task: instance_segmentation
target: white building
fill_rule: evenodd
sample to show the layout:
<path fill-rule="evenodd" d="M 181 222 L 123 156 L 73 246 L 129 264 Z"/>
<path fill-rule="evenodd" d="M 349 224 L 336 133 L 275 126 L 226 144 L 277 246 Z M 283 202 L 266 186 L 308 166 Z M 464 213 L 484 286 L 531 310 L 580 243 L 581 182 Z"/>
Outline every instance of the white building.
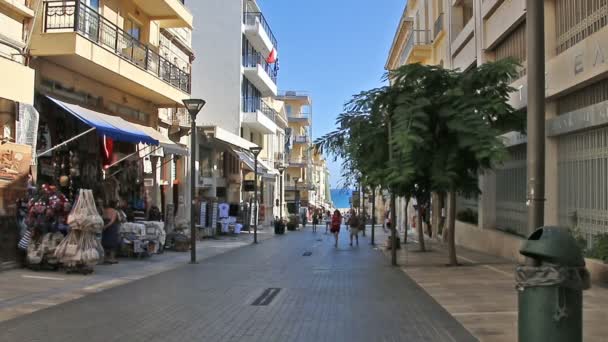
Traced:
<path fill-rule="evenodd" d="M 256 2 L 252 0 L 204 0 L 190 3 L 190 8 L 195 17 L 193 37 L 193 47 L 202 57 L 194 60 L 193 67 L 192 97 L 205 99 L 207 103 L 197 119 L 199 130 L 199 167 L 198 198 L 229 203 L 234 205 L 249 201 L 252 197 L 253 166 L 252 157 L 248 150 L 255 145 L 263 148 L 258 160 L 260 179 L 258 183 L 261 204 L 260 221 L 269 224 L 274 214 L 279 184 L 277 162 L 283 158 L 285 129 L 287 125 L 286 115 L 280 113 L 282 105 L 273 101 L 277 93 L 277 41 L 269 25 Z"/>

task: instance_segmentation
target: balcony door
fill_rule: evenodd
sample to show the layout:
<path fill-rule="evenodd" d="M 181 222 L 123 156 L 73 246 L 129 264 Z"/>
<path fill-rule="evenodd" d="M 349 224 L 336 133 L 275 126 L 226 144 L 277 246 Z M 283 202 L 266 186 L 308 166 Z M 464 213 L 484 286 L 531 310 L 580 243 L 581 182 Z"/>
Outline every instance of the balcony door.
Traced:
<path fill-rule="evenodd" d="M 80 31 L 86 35 L 90 40 L 98 41 L 99 37 L 100 20 L 99 11 L 99 0 L 80 0 L 86 7 L 82 8 L 80 15 L 79 21 L 80 27 Z"/>

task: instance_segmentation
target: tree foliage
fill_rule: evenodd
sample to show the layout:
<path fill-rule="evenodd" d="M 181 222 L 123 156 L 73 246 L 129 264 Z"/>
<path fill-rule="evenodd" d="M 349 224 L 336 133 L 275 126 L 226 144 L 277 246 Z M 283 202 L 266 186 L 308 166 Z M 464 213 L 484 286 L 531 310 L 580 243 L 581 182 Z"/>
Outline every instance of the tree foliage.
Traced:
<path fill-rule="evenodd" d="M 479 193 L 477 174 L 495 167 L 506 157 L 506 150 L 500 135 L 509 129 L 523 131 L 524 120 L 523 113 L 515 112 L 508 103 L 509 95 L 514 89 L 509 86 L 510 81 L 516 74 L 517 64 L 512 60 L 502 60 L 465 71 L 444 69 L 440 67 L 417 64 L 407 64 L 385 75 L 385 80 L 390 81 L 389 85 L 357 94 L 346 104 L 344 112 L 338 116 L 336 130 L 316 140 L 317 146 L 344 160 L 344 176 L 348 179 L 354 174 L 361 174 L 365 184 L 379 186 L 390 190 L 400 196 L 415 197 L 421 207 L 428 207 L 432 192 L 453 192 L 468 195 Z"/>

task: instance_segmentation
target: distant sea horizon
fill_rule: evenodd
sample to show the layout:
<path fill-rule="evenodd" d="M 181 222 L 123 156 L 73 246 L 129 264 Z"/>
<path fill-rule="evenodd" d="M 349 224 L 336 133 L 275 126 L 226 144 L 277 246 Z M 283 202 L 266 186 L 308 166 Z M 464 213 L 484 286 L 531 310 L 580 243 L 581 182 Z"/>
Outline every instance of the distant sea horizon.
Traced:
<path fill-rule="evenodd" d="M 350 208 L 350 201 L 349 201 L 352 195 L 352 190 L 350 189 L 331 189 L 331 195 L 333 203 L 335 208 L 342 209 Z"/>

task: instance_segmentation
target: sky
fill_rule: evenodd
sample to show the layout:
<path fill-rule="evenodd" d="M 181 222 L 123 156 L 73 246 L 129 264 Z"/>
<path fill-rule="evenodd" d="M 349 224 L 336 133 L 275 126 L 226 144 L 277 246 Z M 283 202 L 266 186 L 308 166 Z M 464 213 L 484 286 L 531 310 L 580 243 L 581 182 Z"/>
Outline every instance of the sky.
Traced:
<path fill-rule="evenodd" d="M 390 47 L 406 2 L 405 0 L 308 0 L 304 1 L 286 0 L 257 0 L 278 42 L 278 55 L 280 63 L 278 86 L 280 90 L 293 90 L 310 91 L 313 103 L 313 138 L 315 139 L 334 129 L 336 117 L 342 110 L 344 104 L 354 94 L 382 85 L 381 80 Z M 340 161 L 334 162 L 332 157 L 327 156 L 331 177 L 332 188 L 341 187 L 341 175 Z"/>

